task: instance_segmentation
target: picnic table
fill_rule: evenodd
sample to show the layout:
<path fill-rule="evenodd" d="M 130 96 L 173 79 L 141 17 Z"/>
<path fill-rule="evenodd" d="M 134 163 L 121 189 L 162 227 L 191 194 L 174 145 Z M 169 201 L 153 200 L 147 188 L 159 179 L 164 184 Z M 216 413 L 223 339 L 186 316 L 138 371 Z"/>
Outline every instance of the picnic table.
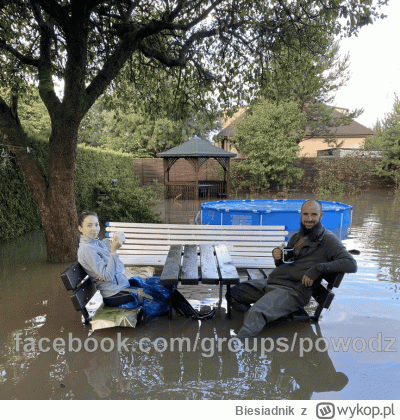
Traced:
<path fill-rule="evenodd" d="M 202 244 L 200 245 L 192 244 L 190 245 L 171 245 L 167 257 L 163 271 L 162 271 L 160 283 L 165 286 L 178 286 L 179 283 L 183 285 L 214 284 L 219 284 L 221 291 L 224 284 L 227 290 L 227 317 L 231 318 L 231 306 L 230 285 L 239 283 L 239 275 L 230 255 L 227 246 L 223 244 Z M 170 304 L 169 313 L 169 317 L 172 318 L 172 308 Z"/>

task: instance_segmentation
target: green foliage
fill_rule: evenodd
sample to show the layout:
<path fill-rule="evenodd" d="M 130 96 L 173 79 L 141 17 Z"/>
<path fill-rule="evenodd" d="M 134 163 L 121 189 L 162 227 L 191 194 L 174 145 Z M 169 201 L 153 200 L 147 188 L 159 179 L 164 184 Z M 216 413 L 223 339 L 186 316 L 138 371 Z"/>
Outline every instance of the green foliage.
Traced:
<path fill-rule="evenodd" d="M 309 183 L 313 187 L 315 194 L 320 196 L 339 195 L 353 195 L 358 194 L 369 185 L 370 175 L 376 173 L 376 159 L 366 156 L 362 156 L 360 151 L 360 155 L 349 155 L 342 157 L 332 157 L 326 158 L 320 157 L 316 159 L 317 178 L 313 180 L 305 180 L 305 183 Z"/>
<path fill-rule="evenodd" d="M 43 137 L 48 139 L 51 131 L 51 122 L 46 108 L 41 99 L 37 88 L 30 86 L 31 94 L 20 97 L 18 111 L 19 117 L 24 131 L 30 133 L 35 136 Z"/>
<path fill-rule="evenodd" d="M 400 185 L 400 98 L 396 93 L 392 111 L 381 121 L 378 121 L 374 128 L 378 135 L 375 140 L 375 144 L 378 144 L 382 150 L 383 157 L 377 167 L 377 171 L 379 175 L 387 177 L 394 182 L 396 191 L 399 191 Z M 374 143 L 370 143 L 370 148 Z"/>
<path fill-rule="evenodd" d="M 161 115 L 156 118 L 150 114 L 143 113 L 135 109 L 131 103 L 123 101 L 128 98 L 117 96 L 117 92 L 100 98 L 83 119 L 79 129 L 79 142 L 104 149 L 130 153 L 135 157 L 156 157 L 156 153 L 179 145 L 188 138 L 195 134 L 202 138 L 206 138 L 208 133 L 211 129 L 220 128 L 220 123 L 212 120 L 208 112 L 192 112 L 188 118 L 178 121 L 168 117 L 168 112 L 163 111 L 166 116 L 162 117 Z M 118 108 L 110 105 L 118 102 Z"/>
<path fill-rule="evenodd" d="M 400 185 L 400 125 L 392 127 L 385 130 L 380 137 L 382 140 L 382 149 L 384 149 L 383 156 L 377 170 L 379 174 L 386 177 L 390 179 L 395 183 L 395 187 L 396 191 L 399 191 Z"/>
<path fill-rule="evenodd" d="M 76 179 L 75 188 L 75 195 L 77 211 L 87 210 L 96 211 L 102 221 L 119 221 L 156 223 L 161 221 L 151 208 L 156 203 L 161 187 L 140 187 L 139 181 L 135 176 L 133 170 L 133 160 L 132 156 L 118 152 L 104 151 L 81 145 L 79 146 L 75 174 Z M 12 239 L 41 227 L 41 221 L 39 213 L 23 175 L 12 158 L 9 164 L 4 167 L 0 168 L 0 227 L 0 242 Z M 48 171 L 48 141 L 37 136 L 31 136 L 28 140 L 37 162 L 43 174 L 47 177 Z M 117 179 L 115 186 L 111 180 Z"/>
<path fill-rule="evenodd" d="M 285 45 L 281 45 L 269 56 L 263 59 L 256 60 L 257 66 L 254 70 L 260 73 L 261 85 L 260 94 L 267 99 L 278 103 L 292 101 L 298 102 L 302 111 L 306 117 L 307 135 L 317 137 L 331 135 L 327 140 L 328 144 L 335 144 L 336 148 L 340 146 L 334 134 L 336 127 L 348 124 L 362 113 L 363 109 L 356 109 L 350 112 L 342 113 L 334 112 L 334 107 L 326 106 L 332 103 L 335 94 L 341 87 L 346 85 L 349 79 L 349 55 L 342 57 L 339 53 L 339 44 L 331 34 L 323 32 L 318 28 L 311 28 L 312 33 L 319 33 L 319 41 L 312 51 L 300 47 L 296 49 L 289 48 Z"/>
<path fill-rule="evenodd" d="M 300 48 L 292 49 L 282 44 L 269 57 L 264 57 L 265 61 L 260 61 L 258 69 L 261 73 L 261 91 L 262 95 L 276 102 L 298 101 L 303 104 L 312 102 L 328 104 L 333 101 L 335 92 L 347 83 L 349 77 L 348 73 L 349 61 L 348 55 L 342 57 L 339 53 L 339 45 L 329 33 L 325 33 L 316 28 L 312 28 L 312 32 L 319 32 L 319 42 L 315 47 L 319 51 L 312 51 Z"/>
<path fill-rule="evenodd" d="M 78 213 L 83 210 L 97 211 L 101 221 L 118 221 L 154 223 L 160 220 L 151 208 L 157 201 L 159 189 L 151 187 L 140 187 L 138 178 L 133 173 L 133 157 L 127 154 L 111 151 L 104 151 L 84 145 L 79 145 L 75 174 L 75 195 Z M 112 181 L 116 179 L 115 185 Z"/>
<path fill-rule="evenodd" d="M 154 157 L 157 152 L 163 150 L 166 145 L 174 146 L 180 144 L 183 140 L 180 124 L 163 118 L 159 118 L 154 121 L 148 116 L 137 114 L 130 105 L 124 109 L 110 109 L 102 108 L 102 103 L 100 102 L 93 106 L 81 123 L 79 131 L 79 141 L 82 143 L 99 147 L 105 150 L 112 150 L 131 154 L 135 157 Z"/>
<path fill-rule="evenodd" d="M 284 186 L 301 178 L 303 171 L 293 166 L 299 148 L 298 144 L 305 134 L 301 129 L 304 123 L 304 116 L 299 110 L 298 103 L 283 103 L 278 105 L 268 102 L 259 102 L 248 111 L 242 121 L 238 123 L 236 132 L 232 142 L 236 149 L 241 151 L 247 158 L 239 163 L 233 171 L 240 170 L 244 176 L 238 182 L 238 188 L 249 187 L 257 189 L 268 188 L 273 181 Z"/>
<path fill-rule="evenodd" d="M 25 181 L 23 174 L 19 170 L 14 160 L 12 158 L 7 166 L 0 167 L 0 227 L 0 242 L 4 242 L 20 236 L 25 233 L 41 228 L 41 219 L 37 207 L 32 199 L 32 195 Z"/>

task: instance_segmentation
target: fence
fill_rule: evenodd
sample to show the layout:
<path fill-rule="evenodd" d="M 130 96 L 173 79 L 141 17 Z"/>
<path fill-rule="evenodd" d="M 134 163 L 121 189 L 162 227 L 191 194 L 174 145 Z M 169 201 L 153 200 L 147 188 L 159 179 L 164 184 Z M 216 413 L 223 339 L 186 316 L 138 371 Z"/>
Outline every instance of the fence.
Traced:
<path fill-rule="evenodd" d="M 134 172 L 140 179 L 142 186 L 153 184 L 155 180 L 160 184 L 164 184 L 163 158 L 136 158 L 134 161 Z M 312 188 L 312 181 L 316 178 L 318 173 L 315 165 L 316 157 L 304 157 L 298 159 L 296 165 L 305 171 L 302 179 L 290 185 L 289 190 L 294 191 L 310 192 Z M 170 182 L 189 185 L 195 181 L 195 173 L 192 166 L 186 160 L 179 159 L 170 170 Z M 213 159 L 209 159 L 201 166 L 199 174 L 199 184 L 218 184 L 218 170 L 219 164 Z M 372 174 L 369 186 L 372 189 L 387 188 L 388 181 Z M 194 189 L 192 193 L 188 186 L 188 196 L 194 195 Z M 242 159 L 232 159 L 232 161 L 239 161 Z M 224 192 L 218 190 L 218 192 L 223 194 Z M 354 158 L 358 160 L 363 158 Z"/>

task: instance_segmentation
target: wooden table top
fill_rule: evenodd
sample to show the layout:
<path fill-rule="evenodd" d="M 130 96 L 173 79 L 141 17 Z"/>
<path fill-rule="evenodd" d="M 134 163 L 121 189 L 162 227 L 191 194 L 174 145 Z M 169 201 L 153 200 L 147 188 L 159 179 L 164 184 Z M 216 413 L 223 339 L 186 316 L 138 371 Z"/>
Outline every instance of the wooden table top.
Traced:
<path fill-rule="evenodd" d="M 214 245 L 204 244 L 200 245 L 171 245 L 161 276 L 161 285 L 176 285 L 180 282 L 183 285 L 196 285 L 200 283 L 207 284 L 234 284 L 239 283 L 239 276 L 236 268 L 229 253 L 226 245 L 220 244 Z"/>

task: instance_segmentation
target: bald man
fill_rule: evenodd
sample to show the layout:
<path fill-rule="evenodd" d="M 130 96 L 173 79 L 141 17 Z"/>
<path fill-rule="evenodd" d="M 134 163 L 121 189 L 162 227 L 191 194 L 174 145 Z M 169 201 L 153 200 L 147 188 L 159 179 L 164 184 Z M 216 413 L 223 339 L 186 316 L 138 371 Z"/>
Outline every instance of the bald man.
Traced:
<path fill-rule="evenodd" d="M 333 233 L 325 229 L 321 222 L 323 214 L 321 202 L 314 200 L 307 200 L 302 204 L 301 213 L 300 230 L 292 236 L 288 243 L 288 247 L 294 248 L 295 260 L 293 264 L 285 264 L 282 260 L 282 248 L 275 248 L 272 253 L 276 267 L 270 274 L 267 279 L 246 281 L 235 286 L 231 289 L 232 307 L 241 312 L 246 312 L 243 326 L 236 335 L 239 339 L 257 335 L 266 324 L 300 309 L 307 305 L 311 297 L 314 283 L 316 284 L 323 274 L 336 272 L 353 273 L 357 271 L 357 263 L 341 242 Z"/>

